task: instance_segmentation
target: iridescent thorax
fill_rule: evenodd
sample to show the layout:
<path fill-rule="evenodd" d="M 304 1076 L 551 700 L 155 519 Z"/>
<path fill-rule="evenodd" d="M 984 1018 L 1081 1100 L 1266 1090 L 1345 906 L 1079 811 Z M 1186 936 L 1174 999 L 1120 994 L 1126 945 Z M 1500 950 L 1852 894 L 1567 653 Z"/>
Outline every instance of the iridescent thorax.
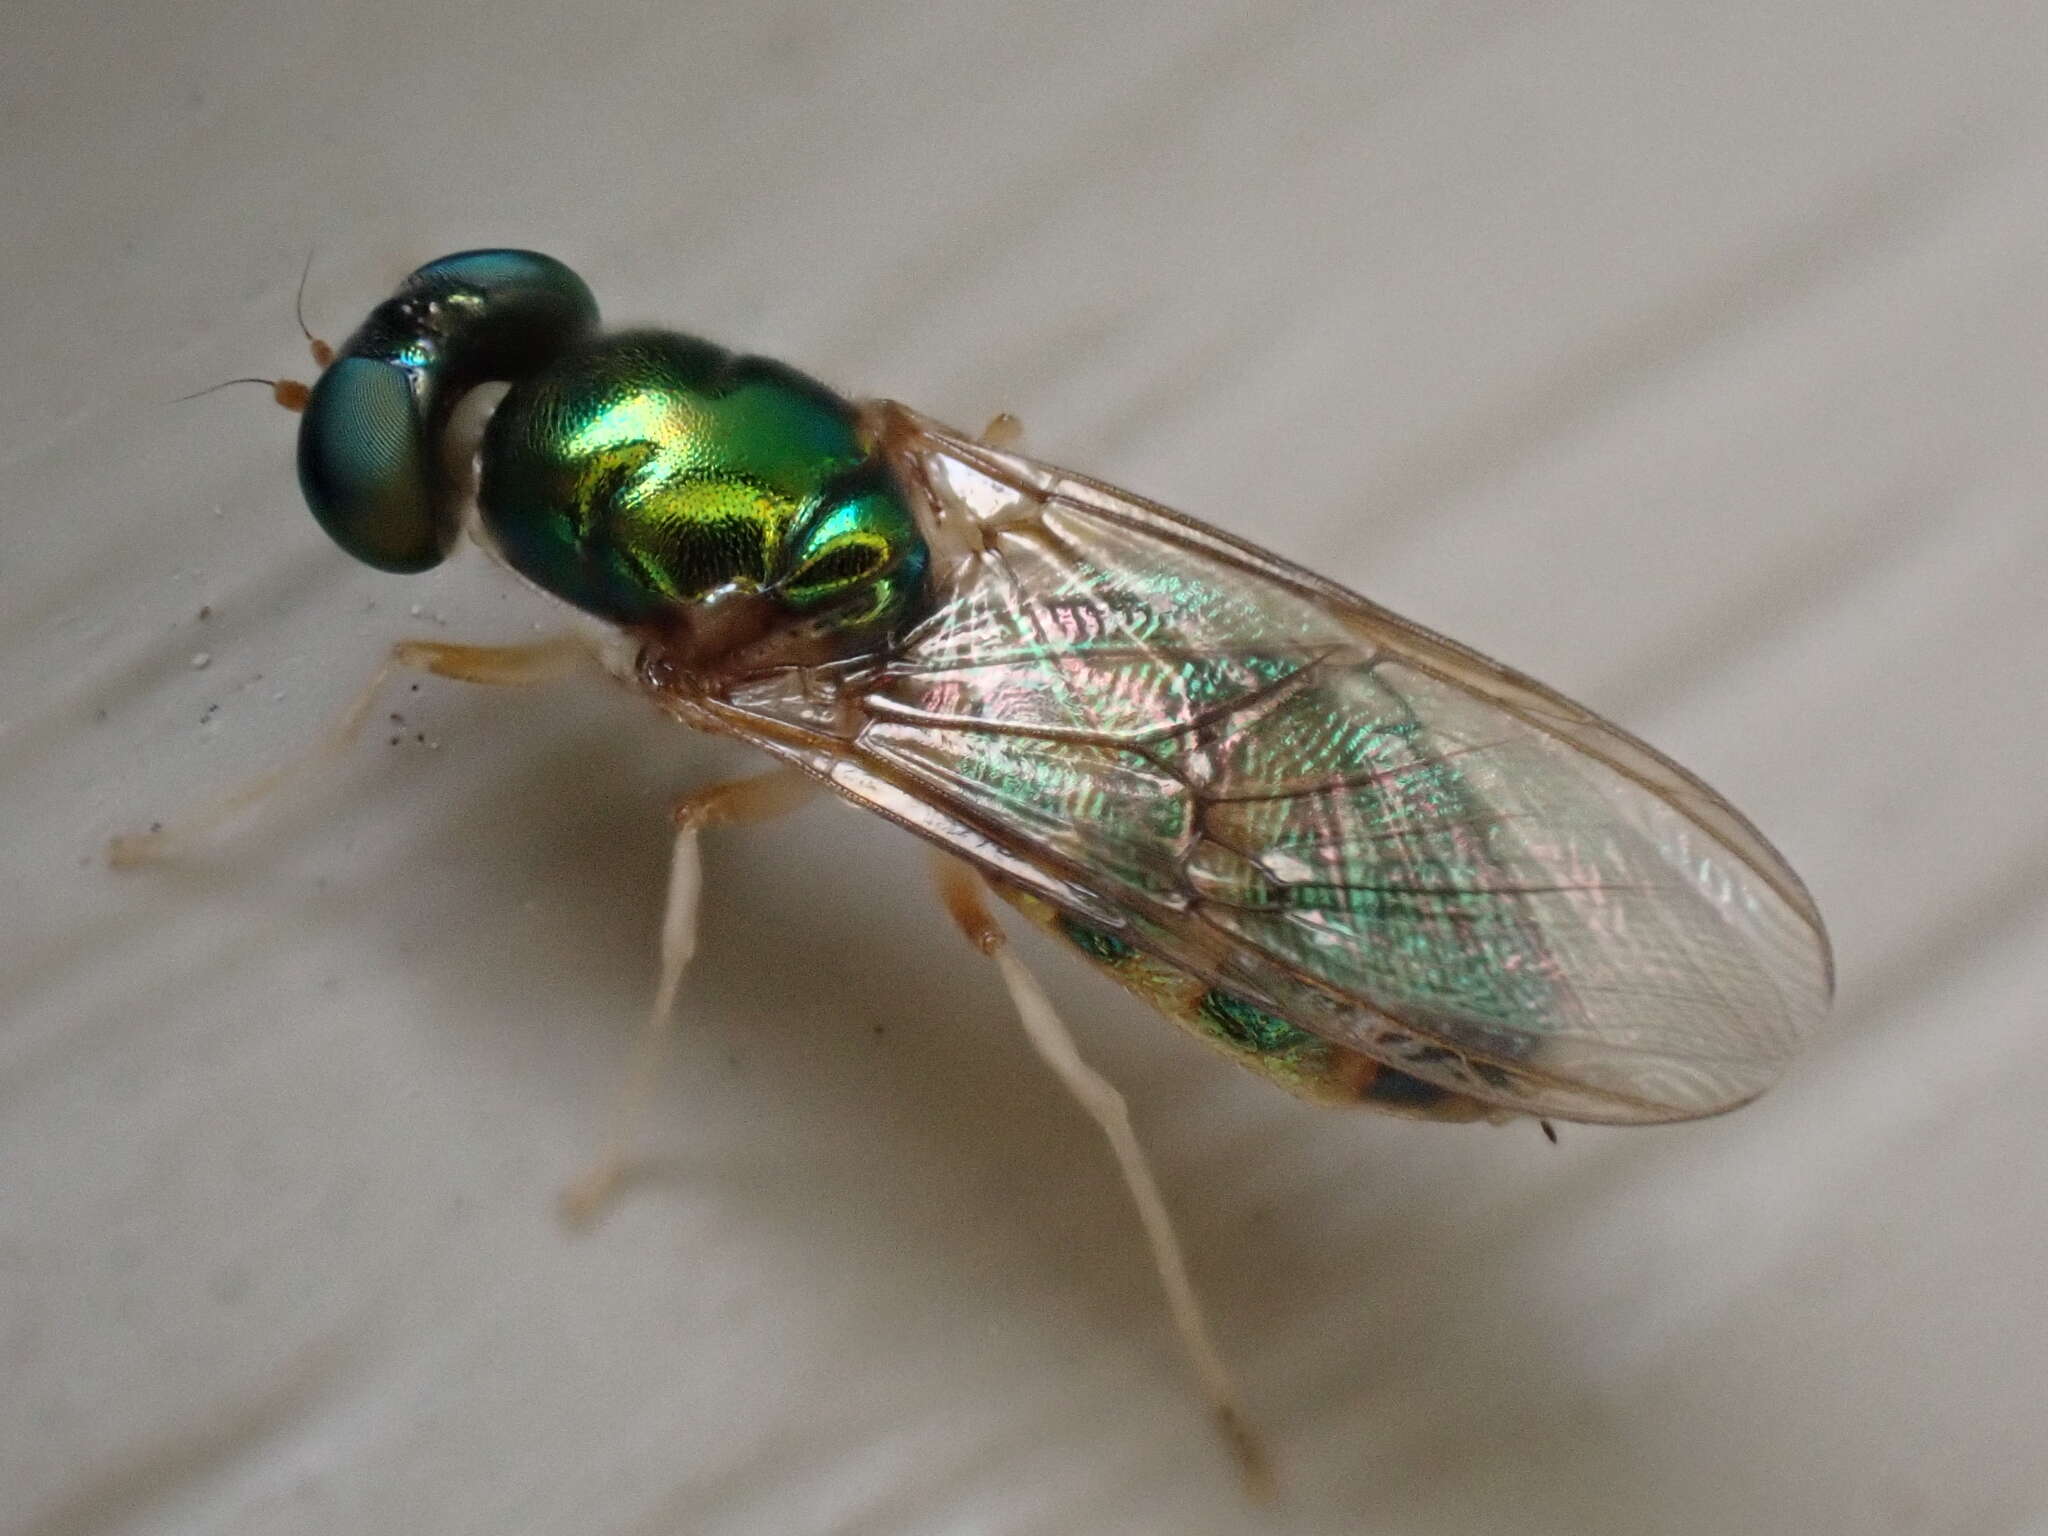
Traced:
<path fill-rule="evenodd" d="M 791 629 L 822 640 L 803 659 L 860 648 L 910 621 L 922 600 L 926 553 L 905 500 L 873 447 L 862 442 L 855 408 L 807 376 L 767 359 L 739 356 L 674 332 L 642 331 L 607 337 L 569 352 L 510 390 L 483 437 L 478 499 L 483 525 L 508 563 L 553 594 L 615 624 L 657 631 L 676 656 L 710 665 L 734 647 Z"/>

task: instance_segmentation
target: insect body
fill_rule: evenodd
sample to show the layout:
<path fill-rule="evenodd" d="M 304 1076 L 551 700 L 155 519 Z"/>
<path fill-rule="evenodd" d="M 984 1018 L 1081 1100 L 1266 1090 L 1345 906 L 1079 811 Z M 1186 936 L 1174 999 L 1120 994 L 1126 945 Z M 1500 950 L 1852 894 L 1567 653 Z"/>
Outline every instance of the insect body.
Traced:
<path fill-rule="evenodd" d="M 385 568 L 420 569 L 446 553 L 460 524 L 459 485 L 439 439 L 456 393 L 488 377 L 513 381 L 481 439 L 476 496 L 482 538 L 543 589 L 635 636 L 638 680 L 683 722 L 745 738 L 946 848 L 1163 1010 L 1291 1087 L 1399 1110 L 1645 1123 L 1724 1111 L 1767 1087 L 1827 1005 L 1831 967 L 1817 910 L 1791 869 L 1727 802 L 1662 756 L 1551 691 L 1259 550 L 1124 493 L 989 447 L 886 401 L 855 406 L 789 368 L 663 331 L 601 335 L 587 288 L 561 264 L 529 252 L 471 252 L 424 266 L 347 344 L 314 389 L 301 434 L 301 480 L 317 516 L 350 552 Z"/>
<path fill-rule="evenodd" d="M 1681 767 L 1548 689 L 1250 545 L 1123 492 L 959 434 L 891 401 L 849 402 L 793 369 L 665 331 L 601 333 L 590 291 L 562 264 L 531 252 L 477 250 L 425 265 L 352 336 L 313 388 L 300 435 L 300 482 L 321 524 L 358 559 L 399 572 L 437 564 L 465 526 L 522 576 L 624 635 L 629 677 L 684 724 L 745 739 L 852 803 L 879 812 L 962 861 L 1015 906 L 1209 1044 L 1302 1096 L 1442 1119 L 1542 1117 L 1637 1124 L 1715 1114 L 1768 1087 L 1828 1006 L 1832 965 L 1818 912 L 1795 874 L 1746 819 Z M 510 385 L 476 443 L 450 426 L 460 395 L 488 379 Z"/>

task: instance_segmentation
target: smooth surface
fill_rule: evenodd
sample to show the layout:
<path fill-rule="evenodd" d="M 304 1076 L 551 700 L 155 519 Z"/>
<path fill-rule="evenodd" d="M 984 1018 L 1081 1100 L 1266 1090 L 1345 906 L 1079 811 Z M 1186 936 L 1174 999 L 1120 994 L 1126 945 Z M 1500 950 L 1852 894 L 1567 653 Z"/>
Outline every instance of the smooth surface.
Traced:
<path fill-rule="evenodd" d="M 1140 6 L 1085 22 L 1054 6 L 604 5 L 492 18 L 446 3 L 66 8 L 32 0 L 6 26 L 0 332 L 0 794 L 0 1529 L 14 1536 L 114 1533 L 1475 1532 L 2008 1532 L 2048 1520 L 2044 983 L 2048 983 L 2048 663 L 2041 620 L 2048 542 L 2048 20 L 2036 4 Z M 308 320 L 334 340 L 422 259 L 494 241 L 547 249 L 588 277 L 614 323 L 666 322 L 968 426 L 1015 410 L 1031 450 L 1249 535 L 1586 699 L 1700 771 L 1780 842 L 1830 918 L 1844 981 L 1836 1017 L 1778 1092 L 1730 1118 L 1651 1132 L 1451 1129 L 1313 1111 L 1211 1059 L 1075 963 L 1024 941 L 1094 1061 L 1129 1092 L 1230 1356 L 1276 1450 L 1285 1502 L 1248 1512 L 1192 1397 L 1108 1153 L 1019 1036 L 992 970 L 951 938 L 903 837 L 821 803 L 778 827 L 709 839 L 706 938 L 682 1003 L 691 1027 L 654 1112 L 657 1170 L 593 1238 L 564 1236 L 551 1194 L 591 1154 L 652 974 L 668 796 L 748 764 L 603 688 L 396 690 L 359 750 L 187 867 L 118 877 L 96 861 L 101 838 L 183 808 L 304 744 L 400 635 L 509 641 L 549 622 L 540 602 L 473 557 L 413 579 L 352 568 L 297 504 L 290 420 L 255 389 L 165 403 L 222 377 L 305 370 L 291 294 L 309 246 Z"/>

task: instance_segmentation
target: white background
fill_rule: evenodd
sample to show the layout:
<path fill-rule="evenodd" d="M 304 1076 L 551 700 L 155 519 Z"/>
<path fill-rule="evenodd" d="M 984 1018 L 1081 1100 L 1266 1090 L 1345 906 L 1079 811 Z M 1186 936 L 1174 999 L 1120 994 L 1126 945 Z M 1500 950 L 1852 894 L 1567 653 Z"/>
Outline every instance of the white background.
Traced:
<path fill-rule="evenodd" d="M 2038 4 L 1520 4 L 826 5 L 10 4 L 0 162 L 0 1529 L 21 1536 L 178 1531 L 254 1533 L 1997 1532 L 2045 1529 L 2048 706 L 2048 16 Z M 96 861 L 104 836 L 172 813 L 303 745 L 400 635 L 520 639 L 547 609 L 474 558 L 408 581 L 351 566 L 298 504 L 290 420 L 252 389 L 166 403 L 224 376 L 306 370 L 291 294 L 309 248 L 308 319 L 336 341 L 416 263 L 485 242 L 538 246 L 581 270 L 616 321 L 671 323 L 972 426 L 1013 409 L 1033 450 L 1244 533 L 1581 696 L 1694 766 L 1756 818 L 1812 883 L 1840 949 L 1840 1006 L 1782 1089 L 1731 1118 L 1656 1131 L 1454 1129 L 1307 1109 L 1206 1055 L 1071 958 L 1029 946 L 1096 1060 L 1127 1087 L 1285 1485 L 1273 1510 L 1245 1506 L 1186 1384 L 1123 1194 L 1100 1143 L 1019 1038 L 993 975 L 944 928 L 904 836 L 829 806 L 711 847 L 707 941 L 649 1139 L 657 1170 L 594 1238 L 558 1229 L 551 1192 L 590 1155 L 648 982 L 667 797 L 746 763 L 601 687 L 505 696 L 429 682 L 345 762 L 184 867 L 117 877 Z"/>

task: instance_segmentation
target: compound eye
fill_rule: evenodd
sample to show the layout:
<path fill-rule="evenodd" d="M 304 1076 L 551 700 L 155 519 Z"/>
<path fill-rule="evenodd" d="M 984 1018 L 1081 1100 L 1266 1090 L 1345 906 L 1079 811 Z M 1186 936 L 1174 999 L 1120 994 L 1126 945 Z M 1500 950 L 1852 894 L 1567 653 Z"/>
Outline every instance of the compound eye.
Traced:
<path fill-rule="evenodd" d="M 370 357 L 342 356 L 314 384 L 300 430 L 297 465 L 303 495 L 319 524 L 348 554 L 377 569 L 407 573 L 428 570 L 446 557 L 457 533 L 457 512 L 439 495 L 410 375 L 398 366 Z"/>

